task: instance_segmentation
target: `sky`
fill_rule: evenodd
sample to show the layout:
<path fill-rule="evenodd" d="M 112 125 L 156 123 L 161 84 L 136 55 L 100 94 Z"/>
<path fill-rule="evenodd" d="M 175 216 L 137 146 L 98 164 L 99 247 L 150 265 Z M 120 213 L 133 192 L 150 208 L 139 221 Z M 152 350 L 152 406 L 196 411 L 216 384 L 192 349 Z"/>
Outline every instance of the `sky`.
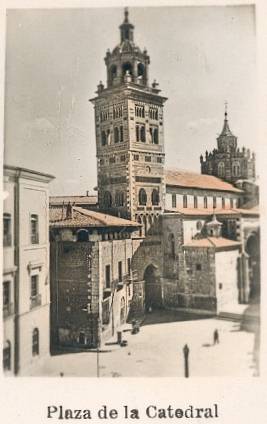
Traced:
<path fill-rule="evenodd" d="M 106 71 L 103 59 L 108 48 L 113 49 L 119 42 L 119 26 L 123 20 L 123 7 L 114 8 L 9 10 L 7 14 L 5 94 L 5 163 L 28 168 L 54 175 L 55 179 L 50 185 L 50 195 L 71 195 L 84 194 L 88 190 L 92 195 L 97 182 L 94 116 L 93 105 L 88 101 L 95 96 L 96 87 L 100 80 L 106 85 Z M 129 19 L 135 26 L 135 43 L 142 49 L 146 47 L 150 56 L 150 84 L 156 79 L 164 96 L 168 97 L 164 112 L 166 167 L 185 169 L 200 172 L 199 155 L 216 147 L 216 138 L 221 131 L 223 124 L 225 101 L 228 101 L 228 114 L 231 131 L 238 137 L 239 147 L 245 146 L 257 152 L 256 34 L 254 10 L 253 6 L 204 6 L 200 7 L 129 7 Z"/>

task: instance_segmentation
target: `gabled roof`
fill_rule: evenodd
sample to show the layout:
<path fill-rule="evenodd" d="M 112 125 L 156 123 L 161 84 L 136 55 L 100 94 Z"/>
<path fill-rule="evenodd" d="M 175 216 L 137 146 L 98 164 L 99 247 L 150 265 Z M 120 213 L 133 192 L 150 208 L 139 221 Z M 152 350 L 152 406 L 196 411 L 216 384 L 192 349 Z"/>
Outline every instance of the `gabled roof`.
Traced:
<path fill-rule="evenodd" d="M 71 196 L 50 196 L 49 201 L 50 205 L 54 206 L 63 204 L 63 202 L 66 204 L 70 202 L 71 204 L 75 203 L 75 205 L 84 204 L 92 205 L 96 205 L 98 200 L 97 196 L 95 195 L 84 196 L 78 195 L 77 196 L 73 195 Z"/>
<path fill-rule="evenodd" d="M 200 216 L 207 217 L 212 216 L 215 212 L 216 216 L 238 216 L 236 217 L 243 216 L 253 216 L 258 217 L 259 215 L 259 209 L 256 207 L 250 209 L 234 208 L 221 209 L 202 208 L 182 208 L 176 207 L 178 208 L 172 208 L 167 211 L 167 210 L 164 212 L 169 213 L 175 213 L 180 215 L 184 217 L 189 217 Z"/>
<path fill-rule="evenodd" d="M 218 191 L 224 191 L 238 193 L 242 193 L 243 191 L 235 187 L 231 184 L 220 179 L 214 176 L 195 173 L 187 170 L 170 169 L 165 171 L 165 180 L 166 186 L 173 186 L 189 188 L 206 189 Z"/>
<path fill-rule="evenodd" d="M 140 226 L 137 222 L 132 221 L 90 210 L 84 209 L 80 207 L 72 206 L 72 217 L 67 219 L 65 210 L 62 218 L 62 207 L 54 207 L 49 209 L 50 217 L 50 226 L 55 228 L 66 227 L 74 228 L 81 227 L 85 228 L 92 227 L 129 227 L 136 228 Z"/>
<path fill-rule="evenodd" d="M 207 238 L 199 239 L 194 239 L 187 243 L 182 246 L 187 247 L 196 247 L 213 248 L 223 250 L 223 249 L 234 248 L 239 248 L 241 244 L 241 242 L 236 241 L 228 239 L 221 237 L 205 237 Z"/>

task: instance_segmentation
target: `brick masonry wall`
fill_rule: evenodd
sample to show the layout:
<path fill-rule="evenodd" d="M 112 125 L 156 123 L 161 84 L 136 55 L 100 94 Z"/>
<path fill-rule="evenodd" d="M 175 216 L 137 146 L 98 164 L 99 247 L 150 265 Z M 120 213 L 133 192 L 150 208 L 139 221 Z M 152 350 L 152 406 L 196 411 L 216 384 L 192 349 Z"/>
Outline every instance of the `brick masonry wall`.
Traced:
<path fill-rule="evenodd" d="M 85 340 L 85 344 L 92 346 L 96 345 L 98 337 L 98 292 L 98 249 L 91 243 L 68 242 L 51 242 L 51 293 L 52 309 L 51 314 L 52 344 L 72 345 L 79 344 L 79 339 L 80 333 L 84 333 Z"/>

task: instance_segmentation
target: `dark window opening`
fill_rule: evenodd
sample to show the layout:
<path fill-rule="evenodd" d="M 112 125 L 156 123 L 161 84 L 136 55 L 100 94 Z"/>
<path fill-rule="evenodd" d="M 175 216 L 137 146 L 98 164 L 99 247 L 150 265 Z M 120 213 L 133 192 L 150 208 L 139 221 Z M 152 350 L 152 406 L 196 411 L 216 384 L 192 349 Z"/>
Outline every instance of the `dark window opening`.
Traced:
<path fill-rule="evenodd" d="M 39 279 L 38 275 L 32 275 L 31 278 L 31 298 L 35 298 L 38 294 L 38 287 Z"/>
<path fill-rule="evenodd" d="M 122 261 L 119 261 L 118 264 L 118 278 L 119 282 L 122 282 Z"/>
<path fill-rule="evenodd" d="M 107 143 L 107 139 L 105 131 L 102 131 L 101 136 L 101 142 L 102 146 L 105 146 Z"/>
<path fill-rule="evenodd" d="M 152 205 L 158 205 L 159 203 L 159 191 L 157 189 L 153 189 L 152 194 Z"/>
<path fill-rule="evenodd" d="M 131 258 L 128 258 L 127 261 L 127 267 L 128 275 L 132 274 L 131 273 Z"/>
<path fill-rule="evenodd" d="M 140 140 L 139 131 L 139 127 L 140 126 L 136 125 L 136 141 L 139 142 Z"/>
<path fill-rule="evenodd" d="M 127 62 L 122 65 L 123 77 L 126 73 L 130 73 L 128 74 L 132 75 L 132 64 L 128 62 Z"/>
<path fill-rule="evenodd" d="M 105 284 L 106 288 L 110 288 L 111 286 L 111 269 L 110 265 L 106 265 L 105 270 Z"/>
<path fill-rule="evenodd" d="M 196 269 L 197 271 L 201 271 L 202 267 L 201 264 L 197 263 L 199 264 L 196 264 Z"/>
<path fill-rule="evenodd" d="M 141 140 L 141 142 L 145 142 L 146 140 L 146 136 L 145 127 L 143 126 L 141 126 L 140 136 Z"/>
<path fill-rule="evenodd" d="M 33 330 L 32 339 L 32 355 L 34 356 L 39 355 L 39 332 L 38 328 L 36 328 Z"/>
<path fill-rule="evenodd" d="M 139 191 L 139 204 L 142 205 L 146 205 L 147 201 L 147 196 L 146 192 L 142 187 Z"/>
<path fill-rule="evenodd" d="M 112 197 L 110 192 L 106 191 L 104 194 L 103 198 L 104 202 L 104 207 L 108 207 L 107 208 L 111 207 L 112 203 Z"/>
<path fill-rule="evenodd" d="M 77 237 L 77 241 L 82 242 L 88 242 L 89 240 L 89 234 L 87 230 L 80 230 L 79 232 L 78 230 Z"/>
<path fill-rule="evenodd" d="M 172 208 L 176 208 L 177 204 L 176 198 L 176 194 L 172 194 Z"/>
<path fill-rule="evenodd" d="M 183 208 L 187 208 L 187 195 L 183 195 Z"/>
<path fill-rule="evenodd" d="M 194 196 L 194 208 L 198 208 L 198 201 L 197 196 Z"/>
<path fill-rule="evenodd" d="M 31 216 L 31 243 L 34 244 L 38 244 L 39 242 L 38 224 L 38 215 L 34 214 L 32 215 Z"/>
<path fill-rule="evenodd" d="M 4 213 L 3 218 L 3 243 L 5 247 L 10 246 L 11 246 L 12 242 L 11 231 L 11 214 L 5 213 Z"/>
<path fill-rule="evenodd" d="M 204 208 L 207 208 L 208 207 L 208 203 L 206 195 L 204 198 Z"/>
<path fill-rule="evenodd" d="M 114 142 L 117 143 L 119 142 L 119 131 L 118 127 L 115 127 L 114 130 Z"/>
<path fill-rule="evenodd" d="M 10 370 L 11 368 L 11 345 L 10 341 L 6 341 L 4 346 L 3 353 L 3 366 L 4 370 Z"/>

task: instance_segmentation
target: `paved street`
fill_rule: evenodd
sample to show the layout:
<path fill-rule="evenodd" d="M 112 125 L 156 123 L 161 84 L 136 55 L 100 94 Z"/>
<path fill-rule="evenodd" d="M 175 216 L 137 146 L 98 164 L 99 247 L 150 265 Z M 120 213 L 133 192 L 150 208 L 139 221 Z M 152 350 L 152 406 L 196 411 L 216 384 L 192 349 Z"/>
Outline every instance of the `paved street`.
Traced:
<path fill-rule="evenodd" d="M 101 377 L 184 377 L 183 346 L 187 343 L 190 349 L 189 362 L 190 376 L 202 377 L 207 376 L 227 376 L 238 377 L 253 376 L 255 369 L 253 359 L 254 333 L 239 331 L 239 324 L 231 321 L 225 321 L 212 318 L 202 318 L 191 320 L 189 315 L 181 316 L 178 312 L 158 311 L 148 315 L 143 323 L 139 333 L 135 335 L 131 334 L 129 324 L 124 327 L 123 336 L 128 342 L 128 347 L 121 347 L 114 343 L 116 339 L 111 339 L 102 347 L 102 351 L 99 355 Z M 45 375 L 58 376 L 62 371 L 65 377 L 70 376 L 96 376 L 97 352 L 82 352 L 80 353 L 66 353 L 54 356 L 48 359 L 41 369 L 35 371 L 32 375 Z M 213 346 L 213 332 L 216 327 L 219 331 L 220 344 Z"/>

